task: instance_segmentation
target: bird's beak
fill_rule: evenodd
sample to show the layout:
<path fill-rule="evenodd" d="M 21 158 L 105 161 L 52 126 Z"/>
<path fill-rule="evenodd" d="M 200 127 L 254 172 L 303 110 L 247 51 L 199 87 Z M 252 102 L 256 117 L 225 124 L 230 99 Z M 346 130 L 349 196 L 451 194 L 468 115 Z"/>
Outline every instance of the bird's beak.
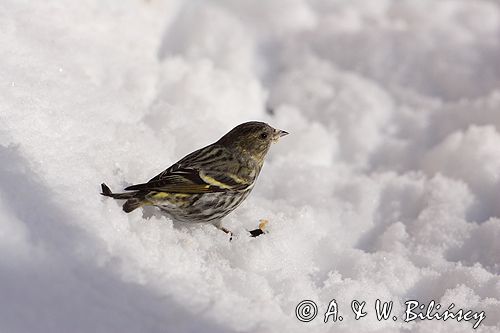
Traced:
<path fill-rule="evenodd" d="M 289 134 L 289 133 L 283 130 L 280 130 L 276 129 L 274 135 L 273 141 L 276 142 L 282 137 Z"/>
<path fill-rule="evenodd" d="M 283 130 L 278 130 L 278 134 L 280 138 L 281 137 L 288 135 L 289 133 Z"/>

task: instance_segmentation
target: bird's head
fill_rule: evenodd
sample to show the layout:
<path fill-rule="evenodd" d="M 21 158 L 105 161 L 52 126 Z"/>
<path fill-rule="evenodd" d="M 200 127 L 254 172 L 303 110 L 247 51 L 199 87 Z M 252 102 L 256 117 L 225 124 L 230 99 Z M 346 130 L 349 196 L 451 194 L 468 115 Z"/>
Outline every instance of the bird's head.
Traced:
<path fill-rule="evenodd" d="M 283 136 L 287 135 L 288 132 L 274 128 L 265 123 L 253 121 L 238 125 L 220 139 L 218 143 L 232 150 L 242 154 L 247 154 L 251 157 L 262 163 L 272 143 L 276 142 Z"/>

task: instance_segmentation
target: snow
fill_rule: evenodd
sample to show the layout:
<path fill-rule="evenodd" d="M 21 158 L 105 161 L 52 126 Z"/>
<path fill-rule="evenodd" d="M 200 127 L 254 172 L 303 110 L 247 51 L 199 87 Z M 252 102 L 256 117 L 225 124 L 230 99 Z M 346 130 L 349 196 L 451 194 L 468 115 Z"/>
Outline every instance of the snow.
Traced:
<path fill-rule="evenodd" d="M 0 332 L 472 332 L 472 322 L 426 320 L 406 323 L 401 319 L 407 299 L 485 311 L 486 317 L 476 332 L 499 332 L 500 324 L 500 115 L 500 2 L 492 0 L 352 1 L 331 0 L 217 1 L 104 0 L 52 1 L 3 0 L 0 4 L 0 217 Z M 117 202 L 98 195 L 103 180 L 114 190 L 148 179 L 188 153 L 219 138 L 238 123 L 258 119 L 292 133 L 273 147 L 253 193 L 223 224 L 237 234 L 233 241 L 210 225 L 192 226 L 175 223 L 151 209 L 125 214 Z M 315 300 L 320 310 L 317 318 L 308 323 L 298 321 L 294 309 L 304 299 Z M 392 301 L 399 320 L 378 321 L 372 309 L 376 299 Z M 322 316 L 333 297 L 337 300 L 343 321 L 323 323 Z M 349 308 L 352 300 L 367 301 L 368 316 L 356 321 Z M 269 219 L 268 234 L 255 239 L 245 236 L 262 218 Z"/>

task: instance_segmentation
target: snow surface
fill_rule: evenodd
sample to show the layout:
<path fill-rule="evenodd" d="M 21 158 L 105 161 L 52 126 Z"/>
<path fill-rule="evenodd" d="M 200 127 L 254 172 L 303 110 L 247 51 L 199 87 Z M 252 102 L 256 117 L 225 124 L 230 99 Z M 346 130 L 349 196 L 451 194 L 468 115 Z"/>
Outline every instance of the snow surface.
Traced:
<path fill-rule="evenodd" d="M 170 1 L 109 0 L 59 1 L 2 0 L 0 8 L 0 332 L 472 332 L 472 323 L 451 321 L 377 321 L 373 313 L 356 322 L 350 314 L 350 300 L 393 300 L 399 316 L 407 299 L 452 303 L 487 314 L 477 332 L 499 332 L 500 324 L 500 1 L 438 0 L 380 0 Z M 211 226 L 180 226 L 152 211 L 123 213 L 117 202 L 97 195 L 103 180 L 115 191 L 131 183 L 147 180 L 187 153 L 213 141 L 240 122 L 260 119 L 292 133 L 273 148 L 252 196 L 224 221 L 238 236 L 233 241 Z M 309 324 L 295 319 L 295 306 L 304 298 L 317 301 L 321 314 Z M 321 315 L 332 298 L 337 300 L 345 321 L 323 324 Z M 268 235 L 253 239 L 244 234 L 263 218 L 270 219 Z"/>

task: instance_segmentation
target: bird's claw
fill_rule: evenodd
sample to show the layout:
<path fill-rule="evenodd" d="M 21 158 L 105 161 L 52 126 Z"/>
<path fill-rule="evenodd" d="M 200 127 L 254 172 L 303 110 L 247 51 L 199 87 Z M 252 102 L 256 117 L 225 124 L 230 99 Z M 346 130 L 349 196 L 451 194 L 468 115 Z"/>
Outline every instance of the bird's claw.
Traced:
<path fill-rule="evenodd" d="M 223 227 L 218 228 L 230 236 L 229 241 L 232 241 L 233 237 L 233 233 L 229 230 Z"/>

